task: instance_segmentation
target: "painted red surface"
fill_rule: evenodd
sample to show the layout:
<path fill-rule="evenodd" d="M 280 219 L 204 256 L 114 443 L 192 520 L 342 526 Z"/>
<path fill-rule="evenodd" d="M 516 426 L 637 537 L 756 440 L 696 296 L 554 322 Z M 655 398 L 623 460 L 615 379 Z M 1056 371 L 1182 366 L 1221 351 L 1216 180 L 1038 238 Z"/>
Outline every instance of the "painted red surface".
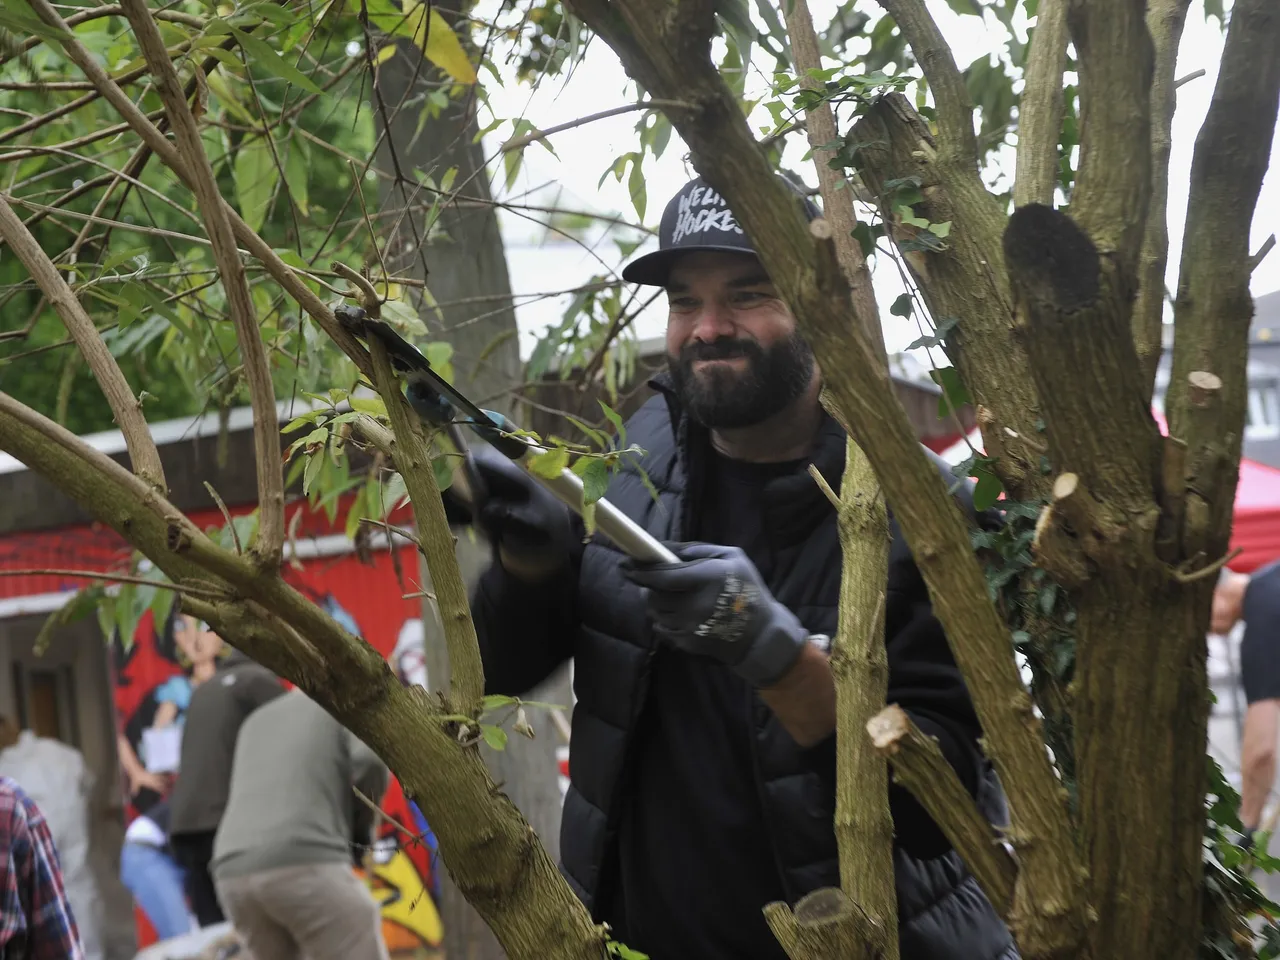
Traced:
<path fill-rule="evenodd" d="M 354 553 L 304 560 L 299 568 L 286 565 L 284 576 L 290 584 L 319 603 L 330 595 L 356 622 L 367 641 L 385 656 L 391 654 L 405 620 L 420 616 L 420 600 L 404 596 L 419 589 L 417 557 L 413 547 L 399 547 L 394 556 L 385 549 L 375 552 L 363 562 Z M 379 827 L 371 886 L 383 906 L 384 928 L 389 947 L 436 946 L 440 939 L 439 920 L 429 893 L 433 886 L 432 854 L 425 844 L 405 838 L 392 824 Z M 183 684 L 186 672 L 148 611 L 139 624 L 131 645 L 114 644 L 111 660 L 117 730 L 134 747 L 156 711 L 155 691 L 167 683 Z M 96 524 L 82 527 L 31 532 L 0 537 L 0 570 L 66 569 L 99 572 L 127 572 L 132 552 L 113 530 Z M 0 599 L 73 590 L 84 586 L 88 580 L 59 574 L 42 573 L 0 577 Z M 298 542 L 339 532 L 349 504 L 340 502 L 334 521 L 301 505 L 290 506 L 288 519 L 299 509 L 304 513 L 295 530 Z M 394 779 L 381 805 L 395 820 L 416 832 L 416 821 L 398 784 Z M 216 529 L 225 523 L 217 510 L 191 514 L 191 519 L 203 528 Z M 139 947 L 155 942 L 154 930 L 137 910 Z M 129 819 L 156 797 L 127 797 Z M 250 508 L 232 508 L 232 514 L 245 514 Z M 406 522 L 407 516 L 392 516 L 392 522 Z"/>

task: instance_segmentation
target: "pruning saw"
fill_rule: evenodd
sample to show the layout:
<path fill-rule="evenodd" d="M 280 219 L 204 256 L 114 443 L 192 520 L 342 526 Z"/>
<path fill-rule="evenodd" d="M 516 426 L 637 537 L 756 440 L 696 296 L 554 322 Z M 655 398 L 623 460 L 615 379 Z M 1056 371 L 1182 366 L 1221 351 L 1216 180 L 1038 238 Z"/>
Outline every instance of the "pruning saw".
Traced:
<path fill-rule="evenodd" d="M 529 469 L 532 461 L 546 449 L 525 436 L 511 420 L 500 413 L 481 408 L 436 372 L 426 357 L 385 321 L 369 317 L 365 309 L 341 304 L 333 313 L 345 330 L 367 343 L 374 337 L 386 348 L 393 369 L 405 379 L 411 405 L 421 416 L 448 430 L 452 441 L 463 457 L 464 470 L 474 508 L 485 496 L 484 486 L 460 427 L 467 426 L 498 451 L 527 470 L 531 476 L 578 515 L 584 512 L 584 490 L 582 480 L 567 467 L 554 477 L 546 477 Z M 594 519 L 597 529 L 626 554 L 639 562 L 678 562 L 678 558 L 660 542 L 604 498 L 594 503 Z"/>

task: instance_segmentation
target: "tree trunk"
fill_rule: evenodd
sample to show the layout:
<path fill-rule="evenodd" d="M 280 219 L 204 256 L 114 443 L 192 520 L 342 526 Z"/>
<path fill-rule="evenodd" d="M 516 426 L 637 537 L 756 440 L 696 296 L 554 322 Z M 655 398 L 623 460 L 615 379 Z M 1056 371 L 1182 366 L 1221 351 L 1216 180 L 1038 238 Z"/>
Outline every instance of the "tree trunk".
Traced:
<path fill-rule="evenodd" d="M 471 95 L 452 102 L 418 129 L 424 94 L 436 87 L 440 74 L 423 61 L 414 45 L 400 41 L 397 54 L 379 68 L 373 106 L 381 134 L 389 119 L 390 135 L 379 145 L 378 169 L 416 179 L 418 169 L 440 182 L 447 169 L 457 168 L 453 187 L 468 200 L 439 204 L 433 240 L 423 244 L 427 215 L 435 198 L 407 183 L 388 180 L 382 187 L 382 212 L 399 227 L 388 242 L 387 263 L 394 274 L 425 278 L 439 309 L 423 311 L 431 338 L 452 344 L 455 384 L 482 405 L 509 411 L 512 391 L 521 382 L 517 332 L 508 271 L 495 207 L 485 204 L 491 198 Z M 551 721 L 532 716 L 537 735 L 532 741 L 513 735 L 505 751 L 480 749 L 493 778 L 533 826 L 552 859 L 558 861 L 558 836 L 561 805 L 555 751 L 557 736 Z M 448 960 L 497 960 L 506 956 L 491 931 L 442 870 L 440 904 Z M 447 689 L 449 674 L 443 631 L 433 604 L 428 598 L 422 607 L 428 676 L 432 690 Z M 457 551 L 469 588 L 487 563 L 489 550 L 460 536 Z M 567 705 L 567 683 L 551 681 L 529 697 Z M 431 589 L 425 562 L 421 567 L 424 589 Z M 415 207 L 402 219 L 398 218 L 407 201 Z"/>
<path fill-rule="evenodd" d="M 389 120 L 390 134 L 379 144 L 377 168 L 409 179 L 405 182 L 385 181 L 381 192 L 383 223 L 399 227 L 387 241 L 387 267 L 397 274 L 425 278 L 439 309 L 423 311 L 432 340 L 446 340 L 454 347 L 455 384 L 481 404 L 507 411 L 510 392 L 520 381 L 518 338 L 505 254 L 480 143 L 474 142 L 478 132 L 473 95 L 452 102 L 418 128 L 425 95 L 438 88 L 440 73 L 424 61 L 413 44 L 399 40 L 396 55 L 378 68 L 373 107 L 380 135 Z M 419 169 L 439 183 L 450 168 L 458 170 L 452 184 L 463 199 L 439 200 L 432 241 L 424 244 L 428 211 L 438 196 L 415 188 Z M 400 219 L 407 202 L 414 208 Z"/>

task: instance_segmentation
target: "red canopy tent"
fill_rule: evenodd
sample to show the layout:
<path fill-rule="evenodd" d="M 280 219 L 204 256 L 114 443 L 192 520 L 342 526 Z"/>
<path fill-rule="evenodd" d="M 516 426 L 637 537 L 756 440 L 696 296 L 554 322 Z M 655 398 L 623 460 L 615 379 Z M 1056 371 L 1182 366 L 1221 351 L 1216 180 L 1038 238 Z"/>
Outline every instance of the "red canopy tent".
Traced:
<path fill-rule="evenodd" d="M 1229 565 L 1231 569 L 1241 572 L 1249 572 L 1280 557 L 1280 470 L 1242 457 L 1235 500 L 1231 548 L 1243 551 Z M 953 463 L 959 463 L 970 455 L 969 443 L 976 449 L 982 449 L 981 433 L 975 429 L 968 438 L 941 452 L 941 456 Z M 1152 412 L 1163 434 L 1168 432 L 1163 415 Z"/>

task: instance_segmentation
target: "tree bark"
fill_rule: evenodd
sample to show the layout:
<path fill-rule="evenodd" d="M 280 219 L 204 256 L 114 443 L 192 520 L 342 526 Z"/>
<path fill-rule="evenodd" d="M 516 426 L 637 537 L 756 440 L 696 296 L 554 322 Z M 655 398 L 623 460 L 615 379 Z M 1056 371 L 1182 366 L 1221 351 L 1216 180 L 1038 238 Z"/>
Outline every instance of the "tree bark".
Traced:
<path fill-rule="evenodd" d="M 851 131 L 859 172 L 868 190 L 877 197 L 885 223 L 894 225 L 894 239 L 908 248 L 903 256 L 936 323 L 957 321 L 946 339 L 946 350 L 975 401 L 992 414 L 981 426 L 987 451 L 1001 451 L 994 467 L 1011 497 L 1022 501 L 1046 495 L 1048 480 L 1039 469 L 1042 446 L 1038 436 L 1039 405 L 1025 352 L 1011 332 L 1012 307 L 999 239 L 1007 217 L 982 183 L 974 163 L 948 158 L 925 122 L 904 96 L 891 93 L 878 101 Z M 930 252 L 910 249 L 916 228 L 902 226 L 893 193 L 885 184 L 914 177 L 918 179 L 923 200 L 916 213 L 934 223 L 951 222 L 951 234 Z"/>

